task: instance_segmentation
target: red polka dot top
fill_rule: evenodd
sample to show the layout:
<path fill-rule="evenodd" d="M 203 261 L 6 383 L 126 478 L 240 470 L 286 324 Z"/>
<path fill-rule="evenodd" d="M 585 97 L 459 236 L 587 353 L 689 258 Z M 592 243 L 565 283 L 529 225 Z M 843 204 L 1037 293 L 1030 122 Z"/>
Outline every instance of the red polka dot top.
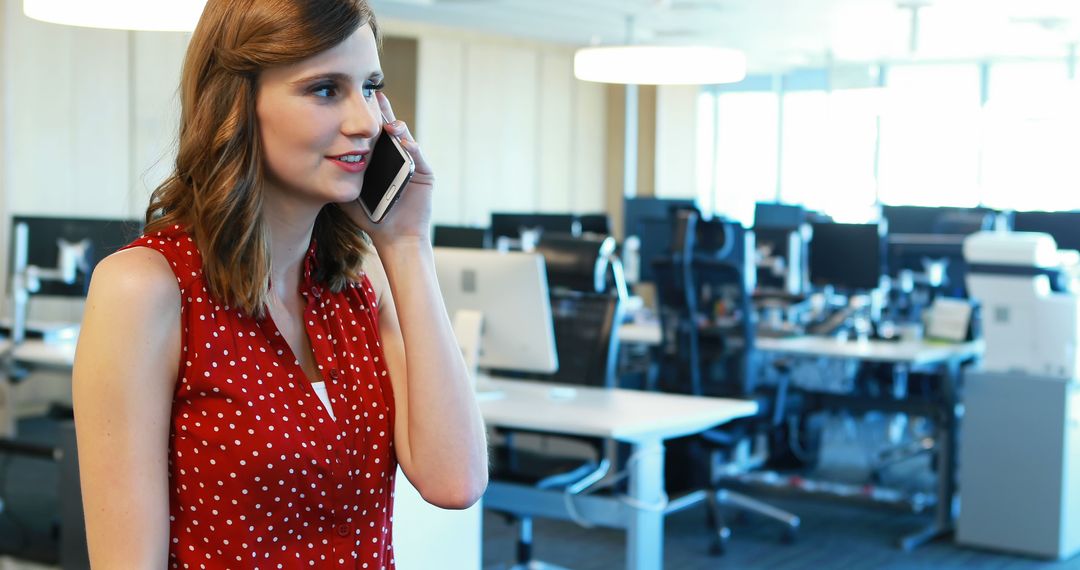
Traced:
<path fill-rule="evenodd" d="M 314 241 L 306 256 L 300 294 L 307 300 L 305 326 L 337 420 L 332 420 L 270 316 L 258 321 L 220 303 L 209 294 L 201 267 L 201 256 L 190 236 L 178 226 L 171 231 L 142 236 L 127 247 L 149 247 L 166 257 L 177 278 L 182 298 L 182 353 L 173 401 L 169 445 L 170 511 L 169 563 L 172 568 L 209 569 L 242 568 L 314 568 L 393 569 L 392 524 L 395 457 L 392 440 L 394 413 L 392 389 L 379 340 L 376 297 L 367 276 L 336 294 L 314 280 L 316 262 Z"/>

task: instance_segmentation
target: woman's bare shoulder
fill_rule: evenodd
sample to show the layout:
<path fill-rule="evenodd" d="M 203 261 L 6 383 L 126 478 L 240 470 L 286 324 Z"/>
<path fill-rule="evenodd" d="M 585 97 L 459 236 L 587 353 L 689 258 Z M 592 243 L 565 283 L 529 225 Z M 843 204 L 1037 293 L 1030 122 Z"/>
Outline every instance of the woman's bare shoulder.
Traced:
<path fill-rule="evenodd" d="M 179 309 L 180 290 L 178 286 L 178 279 L 171 268 L 169 261 L 159 252 L 149 247 L 133 247 L 109 255 L 96 266 L 92 277 L 88 303 L 98 300 L 129 304 L 129 308 L 141 308 L 167 310 L 171 308 Z"/>

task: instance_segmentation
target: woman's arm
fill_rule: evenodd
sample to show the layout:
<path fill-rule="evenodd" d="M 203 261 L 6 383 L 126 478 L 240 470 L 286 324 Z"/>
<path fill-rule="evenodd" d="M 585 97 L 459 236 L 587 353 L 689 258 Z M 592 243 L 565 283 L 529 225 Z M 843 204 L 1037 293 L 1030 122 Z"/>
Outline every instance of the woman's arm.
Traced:
<path fill-rule="evenodd" d="M 431 205 L 434 180 L 432 169 L 404 123 L 397 121 L 387 98 L 381 91 L 376 94 L 381 114 L 389 121 L 384 127 L 388 134 L 396 136 L 415 161 L 415 172 L 394 210 L 379 224 L 371 223 L 356 202 L 340 205 L 369 234 L 381 258 L 364 264 L 379 298 L 380 335 L 393 387 L 396 412 L 394 442 L 399 463 L 412 484 L 428 502 L 446 508 L 465 508 L 476 502 L 486 489 L 488 473 L 486 436 L 470 378 L 447 315 L 437 280 L 430 236 Z"/>
<path fill-rule="evenodd" d="M 73 373 L 73 394 L 82 492 L 90 560 L 93 568 L 166 568 L 169 533 L 168 440 L 172 400 L 181 348 L 180 329 L 180 295 L 176 280 L 163 255 L 146 248 L 132 248 L 103 259 L 94 272 L 86 304 Z"/>
<path fill-rule="evenodd" d="M 409 479 L 426 501 L 444 508 L 467 508 L 478 500 L 486 488 L 488 471 L 486 437 L 473 389 L 438 286 L 430 242 L 405 240 L 383 245 L 380 259 L 365 264 L 380 299 L 379 317 L 381 339 L 394 392 L 396 410 L 395 443 L 399 463 Z"/>

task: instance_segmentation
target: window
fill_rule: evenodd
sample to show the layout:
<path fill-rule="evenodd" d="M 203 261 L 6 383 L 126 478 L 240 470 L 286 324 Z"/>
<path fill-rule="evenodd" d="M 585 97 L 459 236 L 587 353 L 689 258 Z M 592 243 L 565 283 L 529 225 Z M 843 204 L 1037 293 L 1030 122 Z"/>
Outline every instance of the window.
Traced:
<path fill-rule="evenodd" d="M 830 92 L 820 91 L 793 92 L 785 94 L 781 177 L 781 201 L 803 205 L 813 210 L 824 211 L 840 221 L 864 222 L 875 215 L 876 189 L 874 174 L 874 157 L 877 132 L 877 116 L 881 89 L 851 89 Z"/>
<path fill-rule="evenodd" d="M 770 201 L 775 200 L 777 185 L 778 113 L 778 96 L 771 92 L 722 93 L 717 97 L 715 121 L 717 131 L 713 166 L 714 190 L 714 210 L 748 224 L 752 219 L 755 201 Z M 712 128 L 709 124 L 702 128 Z"/>
<path fill-rule="evenodd" d="M 758 81 L 759 91 L 705 91 L 699 101 L 698 194 L 704 206 L 748 224 L 752 222 L 753 202 L 779 200 L 825 212 L 840 221 L 865 221 L 874 217 L 876 204 L 973 207 L 980 204 L 1000 209 L 1039 210 L 1080 209 L 1080 169 L 1074 167 L 1080 148 L 1080 81 L 1069 80 L 1065 61 L 980 64 L 976 63 L 939 63 L 893 64 L 885 70 L 885 88 L 793 90 L 783 93 L 783 110 L 779 109 L 780 94 L 768 87 L 771 81 Z"/>
<path fill-rule="evenodd" d="M 1080 115 L 1077 111 L 1078 92 L 1068 79 L 1066 65 L 1062 63 L 1019 63 L 997 64 L 990 68 L 987 103 L 985 110 L 985 135 L 982 173 L 984 202 L 989 206 L 1001 209 L 1036 210 L 1074 209 L 1080 206 L 1080 174 L 1074 165 L 1080 152 Z"/>
<path fill-rule="evenodd" d="M 886 92 L 880 143 L 879 176 L 880 200 L 885 203 L 926 206 L 976 206 L 979 202 L 978 174 L 980 139 L 980 68 L 974 64 L 922 64 L 891 66 L 886 76 Z"/>

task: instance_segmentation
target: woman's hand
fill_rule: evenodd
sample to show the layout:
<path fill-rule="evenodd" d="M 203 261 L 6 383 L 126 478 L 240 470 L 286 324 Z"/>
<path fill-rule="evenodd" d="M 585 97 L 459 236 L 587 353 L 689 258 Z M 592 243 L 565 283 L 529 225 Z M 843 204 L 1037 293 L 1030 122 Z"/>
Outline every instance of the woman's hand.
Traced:
<path fill-rule="evenodd" d="M 389 121 L 382 127 L 388 134 L 396 137 L 415 162 L 415 168 L 412 178 L 402 191 L 402 195 L 394 206 L 378 224 L 372 222 L 358 201 L 339 204 L 344 210 L 371 238 L 377 248 L 384 244 L 389 245 L 398 240 L 420 239 L 425 241 L 430 239 L 431 210 L 434 175 L 420 148 L 405 123 L 397 120 L 387 97 L 381 92 L 377 92 L 376 97 L 383 115 Z"/>

